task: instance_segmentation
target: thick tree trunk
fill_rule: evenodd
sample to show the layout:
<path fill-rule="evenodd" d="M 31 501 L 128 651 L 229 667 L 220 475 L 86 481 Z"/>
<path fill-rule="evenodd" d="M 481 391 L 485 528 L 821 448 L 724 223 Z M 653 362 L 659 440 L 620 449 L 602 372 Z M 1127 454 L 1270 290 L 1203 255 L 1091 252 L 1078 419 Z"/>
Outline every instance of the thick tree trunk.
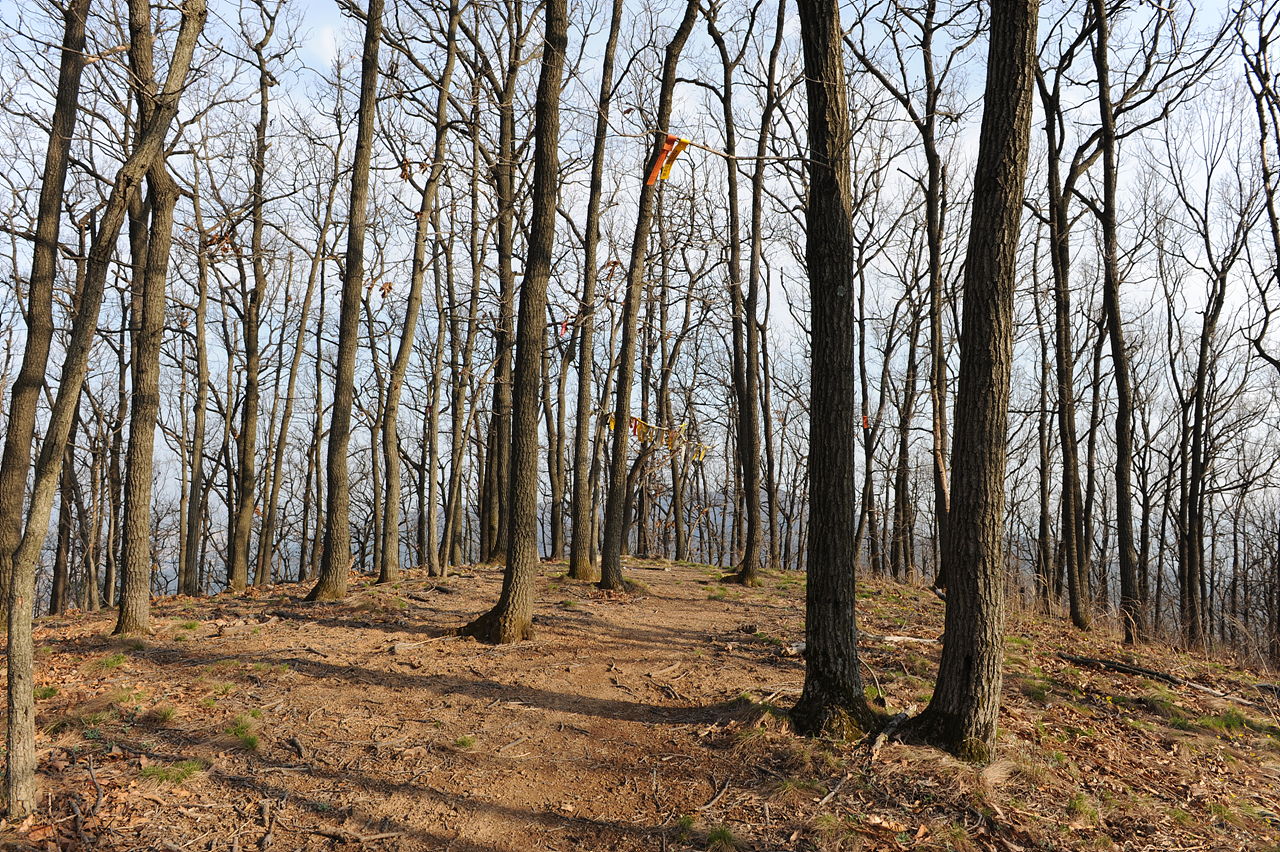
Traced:
<path fill-rule="evenodd" d="M 365 271 L 364 246 L 368 210 L 369 176 L 375 119 L 378 62 L 384 0 L 369 0 L 361 62 L 361 80 L 356 143 L 352 168 L 347 248 L 343 273 L 337 360 L 326 464 L 327 480 L 327 509 L 319 579 L 307 596 L 307 600 L 337 600 L 346 596 L 351 558 L 349 472 L 347 467 L 353 402 L 355 359 L 358 345 L 361 302 Z"/>
<path fill-rule="evenodd" d="M 1016 281 L 1016 258 L 1032 113 L 1038 0 L 996 0 L 991 7 L 991 32 L 983 116 L 974 182 L 974 200 L 965 275 L 961 356 L 956 403 L 955 459 L 951 492 L 951 519 L 942 550 L 948 584 L 944 645 L 934 695 L 925 711 L 911 723 L 911 733 L 967 759 L 987 761 L 994 755 L 1002 680 L 1004 625 L 1004 486 L 1013 335 L 1013 298 Z"/>
<path fill-rule="evenodd" d="M 133 301 L 129 329 L 133 361 L 129 435 L 126 457 L 120 604 L 114 634 L 150 633 L 149 616 L 153 563 L 151 543 L 151 503 L 155 437 L 160 405 L 159 370 L 165 320 L 165 295 L 176 204 L 179 198 L 179 188 L 168 172 L 162 151 L 151 160 L 147 174 L 147 210 L 150 220 L 146 235 L 130 233 L 134 259 Z M 154 99 L 156 91 L 150 6 L 145 0 L 131 0 L 129 7 L 130 48 L 129 61 L 134 80 L 140 127 L 151 125 L 159 108 Z M 145 258 L 136 254 L 139 246 L 145 247 Z"/>
<path fill-rule="evenodd" d="M 856 619 L 856 571 L 861 541 L 847 529 L 856 512 L 858 486 L 855 476 L 859 424 L 849 415 L 857 401 L 855 258 L 852 228 L 852 192 L 849 157 L 850 123 L 839 8 L 836 0 L 799 0 L 808 106 L 809 184 L 805 214 L 807 233 L 806 258 L 811 298 L 811 387 L 810 422 L 824 427 L 810 429 L 810 527 L 806 597 L 806 674 L 803 692 L 791 715 L 798 732 L 853 739 L 874 724 L 874 715 L 866 701 L 860 676 Z"/>
<path fill-rule="evenodd" d="M 554 243 L 558 175 L 559 107 L 568 31 L 567 0 L 547 0 L 545 7 L 545 40 L 535 108 L 535 143 L 532 207 L 526 274 L 521 288 L 512 405 L 511 471 L 509 497 L 510 518 L 506 568 L 501 597 L 491 610 L 460 631 L 486 642 L 509 643 L 533 637 L 532 608 L 537 572 L 537 517 L 539 450 L 538 433 L 539 377 L 544 339 L 547 288 L 550 280 Z"/>

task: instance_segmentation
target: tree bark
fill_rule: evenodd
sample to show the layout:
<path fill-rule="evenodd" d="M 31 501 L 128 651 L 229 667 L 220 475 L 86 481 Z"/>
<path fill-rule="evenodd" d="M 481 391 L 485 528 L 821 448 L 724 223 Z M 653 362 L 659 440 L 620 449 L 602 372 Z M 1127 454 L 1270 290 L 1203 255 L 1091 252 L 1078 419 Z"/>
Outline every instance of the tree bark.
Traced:
<path fill-rule="evenodd" d="M 126 457 L 120 603 L 114 634 L 150 633 L 149 618 L 153 562 L 151 544 L 151 504 L 155 438 L 160 404 L 159 369 L 165 317 L 165 295 L 175 212 L 180 190 L 168 171 L 162 151 L 153 158 L 147 172 L 147 209 L 150 218 L 145 239 L 131 237 L 131 248 L 145 245 L 145 259 L 134 255 L 133 305 L 130 317 L 130 341 L 133 354 L 129 436 Z M 151 10 L 147 0 L 129 0 L 130 68 L 133 75 L 140 127 L 151 125 L 157 112 Z"/>
<path fill-rule="evenodd" d="M 58 249 L 58 236 L 70 147 L 78 115 L 78 97 L 84 63 L 85 25 L 91 0 L 70 0 L 64 13 L 64 30 L 58 82 L 38 204 L 26 314 L 27 332 L 21 368 L 12 386 L 0 473 L 0 604 L 7 607 L 12 579 L 14 553 L 22 537 L 22 521 L 39 395 L 44 386 L 53 332 L 53 295 Z"/>
<path fill-rule="evenodd" d="M 31 626 L 36 568 L 47 531 L 71 423 L 86 375 L 110 262 L 126 213 L 129 199 L 162 152 L 165 135 L 177 111 L 178 102 L 207 13 L 203 0 L 185 0 L 182 21 L 163 90 L 154 95 L 155 111 L 135 143 L 133 153 L 117 173 L 90 250 L 84 291 L 67 346 L 60 381 L 36 467 L 35 481 L 24 533 L 16 551 L 9 601 L 8 708 L 6 790 L 9 818 L 24 818 L 38 807 L 34 773 L 35 761 L 34 653 Z"/>
<path fill-rule="evenodd" d="M 934 695 L 925 711 L 910 724 L 910 733 L 967 759 L 985 761 L 994 755 L 1002 679 L 1005 583 L 1003 552 L 1004 488 L 1013 331 L 1013 297 L 1016 281 L 1016 259 L 1032 112 L 1038 0 L 995 0 L 991 10 L 991 29 L 984 108 L 974 182 L 974 200 L 965 275 L 960 365 L 956 401 L 951 519 L 942 552 L 948 584 L 944 645 Z"/>
<path fill-rule="evenodd" d="M 1112 356 L 1117 403 L 1115 424 L 1116 440 L 1115 494 L 1120 583 L 1120 607 L 1126 643 L 1133 644 L 1145 638 L 1146 625 L 1138 588 L 1138 570 L 1133 528 L 1133 501 L 1131 479 L 1133 464 L 1133 397 L 1130 381 L 1130 370 L 1119 306 L 1120 279 L 1117 230 L 1117 151 L 1115 117 L 1112 104 L 1109 60 L 1110 32 L 1106 0 L 1090 0 L 1097 31 L 1094 41 L 1094 57 L 1097 76 L 1099 113 L 1103 167 L 1103 200 L 1100 222 L 1103 238 L 1103 304 Z"/>
<path fill-rule="evenodd" d="M 427 269 L 427 248 L 439 184 L 445 168 L 447 113 L 452 76 L 457 54 L 456 35 L 461 13 L 456 1 L 450 7 L 445 64 L 439 81 L 434 116 L 435 137 L 430 172 L 420 192 L 420 204 L 417 212 L 409 291 L 402 334 L 390 372 L 382 424 L 382 449 L 386 472 L 386 483 L 378 583 L 391 583 L 399 579 L 399 541 L 400 461 L 397 418 L 401 393 L 413 348 L 418 316 L 421 311 L 422 291 Z M 437 371 L 432 378 L 433 388 L 438 386 Z M 433 434 L 427 439 L 435 441 L 437 437 Z M 430 524 L 434 530 L 434 516 Z"/>
<path fill-rule="evenodd" d="M 766 96 L 766 110 L 758 143 L 755 175 L 752 181 L 751 239 L 749 263 L 748 290 L 744 297 L 741 278 L 741 250 L 736 131 L 733 109 L 733 79 L 737 61 L 731 59 L 727 44 L 715 21 L 717 7 L 713 6 L 708 19 L 708 31 L 720 54 L 722 72 L 721 89 L 719 93 L 725 132 L 725 152 L 730 158 L 727 165 L 728 241 L 728 284 L 732 314 L 732 378 L 737 408 L 737 453 L 742 472 L 742 492 L 745 520 L 741 562 L 731 580 L 750 587 L 759 585 L 760 556 L 762 544 L 760 489 L 760 450 L 758 398 L 758 328 L 756 315 L 760 258 L 760 236 L 765 141 L 773 100 L 772 84 Z M 778 48 L 775 42 L 770 69 L 770 84 Z M 780 3 L 779 16 L 785 5 Z"/>
<path fill-rule="evenodd" d="M 855 472 L 858 443 L 857 427 L 851 414 L 857 402 L 855 260 L 852 226 L 852 193 L 849 152 L 851 134 L 839 7 L 835 0 L 799 0 L 808 108 L 809 182 L 805 213 L 807 234 L 806 259 L 811 300 L 811 386 L 810 423 L 823 425 L 810 429 L 810 526 L 806 599 L 806 675 L 802 694 L 791 715 L 800 733 L 852 739 L 869 729 L 876 720 L 866 701 L 860 676 L 856 620 L 856 573 L 861 541 L 847 529 L 856 512 L 858 489 Z"/>
<path fill-rule="evenodd" d="M 510 518 L 506 568 L 501 596 L 496 606 L 460 631 L 489 643 L 504 644 L 533 637 L 532 609 L 537 570 L 537 519 L 539 454 L 538 429 L 540 371 L 545 330 L 546 300 L 554 246 L 559 160 L 559 108 L 568 32 L 567 0 L 547 0 L 545 7 L 545 40 L 535 108 L 535 144 L 532 206 L 526 272 L 521 288 L 513 381 L 511 468 L 509 499 Z"/>
<path fill-rule="evenodd" d="M 573 468 L 574 473 L 570 506 L 571 526 L 568 574 L 572 579 L 580 581 L 597 580 L 596 566 L 591 556 L 593 550 L 592 473 L 596 467 L 593 458 L 592 384 L 594 365 L 597 257 L 600 230 L 599 223 L 609 112 L 612 100 L 614 58 L 621 25 L 623 0 L 613 0 L 609 33 L 603 57 L 585 227 L 583 289 L 579 315 L 579 335 L 578 348 L 579 368 L 576 404 Z M 616 265 L 609 263 L 610 276 Z"/>
<path fill-rule="evenodd" d="M 645 276 L 645 262 L 653 215 L 655 185 L 646 184 L 641 187 L 638 200 L 636 225 L 628 271 L 622 319 L 622 337 L 615 391 L 613 445 L 610 466 L 609 489 L 605 507 L 604 547 L 601 556 L 601 588 L 617 591 L 626 589 L 620 565 L 625 535 L 624 510 L 628 469 L 627 456 L 631 402 L 637 344 L 637 323 Z M 666 50 L 660 87 L 658 109 L 655 117 L 654 150 L 646 162 L 645 175 L 650 173 L 661 153 L 670 120 L 677 68 L 681 52 L 693 28 L 698 10 L 698 0 L 689 0 L 683 18 Z"/>
<path fill-rule="evenodd" d="M 318 581 L 307 596 L 307 600 L 337 600 L 346 596 L 351 558 L 349 472 L 347 467 L 354 391 L 354 373 L 365 270 L 364 247 L 369 198 L 369 176 L 375 120 L 378 62 L 384 0 L 369 0 L 361 62 L 360 99 L 357 120 L 357 136 L 352 169 L 347 247 L 342 282 L 338 348 L 326 466 L 327 478 L 327 509 L 322 557 Z"/>
<path fill-rule="evenodd" d="M 151 547 L 151 504 L 155 435 L 160 403 L 159 362 L 164 329 L 165 293 L 175 209 L 179 196 L 178 188 L 161 160 L 154 164 L 148 175 L 148 187 L 151 216 L 145 267 L 141 284 L 142 310 L 131 325 L 131 337 L 135 338 L 129 437 L 126 461 L 121 600 L 114 634 L 150 633 L 149 616 L 153 561 Z"/>

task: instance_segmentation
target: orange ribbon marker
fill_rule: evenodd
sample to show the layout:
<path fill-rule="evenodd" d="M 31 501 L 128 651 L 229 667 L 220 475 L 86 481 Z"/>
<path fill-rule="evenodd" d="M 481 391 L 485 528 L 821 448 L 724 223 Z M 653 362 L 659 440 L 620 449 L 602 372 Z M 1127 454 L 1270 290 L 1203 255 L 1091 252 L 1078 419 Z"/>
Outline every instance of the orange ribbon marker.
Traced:
<path fill-rule="evenodd" d="M 678 137 L 668 134 L 664 144 L 656 159 L 653 167 L 646 182 L 646 185 L 653 185 L 660 176 L 664 178 L 667 176 L 663 173 L 666 162 L 676 144 L 681 141 Z"/>

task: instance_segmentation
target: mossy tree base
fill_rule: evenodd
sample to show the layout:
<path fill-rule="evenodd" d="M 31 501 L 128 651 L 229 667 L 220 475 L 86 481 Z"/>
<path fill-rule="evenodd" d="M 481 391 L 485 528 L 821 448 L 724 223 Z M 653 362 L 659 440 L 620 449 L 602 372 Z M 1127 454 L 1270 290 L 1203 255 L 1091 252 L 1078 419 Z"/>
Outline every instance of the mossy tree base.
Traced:
<path fill-rule="evenodd" d="M 500 604 L 465 626 L 457 629 L 457 635 L 472 637 L 483 643 L 498 645 L 532 640 L 536 635 L 530 618 L 524 617 L 513 617 L 511 613 L 503 613 L 503 608 Z"/>
<path fill-rule="evenodd" d="M 802 735 L 850 741 L 860 739 L 871 731 L 877 730 L 883 726 L 885 720 L 869 707 L 862 696 L 841 698 L 833 693 L 806 688 L 790 715 L 795 732 Z"/>
<path fill-rule="evenodd" d="M 735 573 L 722 576 L 720 582 L 728 584 L 737 584 L 749 588 L 757 588 L 761 586 L 758 570 L 750 569 L 744 567 Z"/>
<path fill-rule="evenodd" d="M 574 560 L 571 558 L 568 570 L 568 577 L 574 581 L 585 582 L 598 582 L 600 579 L 599 573 L 589 559 Z"/>
<path fill-rule="evenodd" d="M 959 760 L 970 763 L 985 764 L 993 761 L 996 751 L 995 747 L 996 731 L 994 725 L 989 732 L 976 732 L 969 729 L 963 718 L 927 708 L 923 713 L 904 724 L 899 733 L 898 739 L 934 746 L 951 754 Z"/>

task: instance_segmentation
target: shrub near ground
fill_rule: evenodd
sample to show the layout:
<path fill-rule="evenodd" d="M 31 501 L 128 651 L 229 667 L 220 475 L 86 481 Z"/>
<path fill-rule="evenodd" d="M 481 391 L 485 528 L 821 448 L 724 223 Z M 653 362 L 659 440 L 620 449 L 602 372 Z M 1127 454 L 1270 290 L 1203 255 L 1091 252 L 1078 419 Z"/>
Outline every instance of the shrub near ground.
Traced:
<path fill-rule="evenodd" d="M 1144 646 L 1139 662 L 1251 702 L 1224 700 L 1190 688 L 1068 663 L 1057 652 L 1117 659 L 1126 653 L 1110 632 L 1073 633 L 1061 618 L 1014 611 L 1009 620 L 999 756 L 987 767 L 968 766 L 928 747 L 801 739 L 791 734 L 785 713 L 803 685 L 803 574 L 768 574 L 758 590 L 721 585 L 710 566 L 631 562 L 634 592 L 618 596 L 567 580 L 559 564 L 542 566 L 534 641 L 494 648 L 448 635 L 497 599 L 502 573 L 478 567 L 440 582 L 413 571 L 395 586 L 377 587 L 355 575 L 349 599 L 337 604 L 303 603 L 299 587 L 279 586 L 205 600 L 166 599 L 155 606 L 156 633 L 144 642 L 112 640 L 109 613 L 37 621 L 40 778 L 49 808 L 0 834 L 0 845 L 14 849 L 331 848 L 337 840 L 375 849 L 529 850 L 826 849 L 1280 849 L 1280 746 L 1258 672 L 1226 660 Z M 917 712 L 929 700 L 943 605 L 924 589 L 866 580 L 858 596 L 868 697 L 888 712 Z"/>

